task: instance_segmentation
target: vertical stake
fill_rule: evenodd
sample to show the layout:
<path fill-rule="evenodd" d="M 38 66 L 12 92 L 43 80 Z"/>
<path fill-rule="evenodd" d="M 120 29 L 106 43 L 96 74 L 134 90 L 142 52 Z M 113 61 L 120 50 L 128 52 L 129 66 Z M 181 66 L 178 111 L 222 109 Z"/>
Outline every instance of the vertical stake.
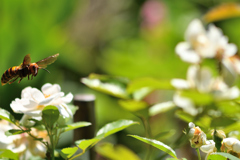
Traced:
<path fill-rule="evenodd" d="M 80 128 L 74 130 L 74 143 L 76 140 L 85 139 L 90 139 L 94 137 L 95 135 L 96 124 L 95 111 L 95 96 L 91 94 L 78 94 L 74 96 L 74 105 L 78 106 L 78 110 L 76 112 L 74 116 L 74 122 L 84 121 L 89 122 L 93 125 L 91 125 L 86 127 Z M 93 148 L 91 148 L 89 152 L 89 160 L 95 160 L 95 156 L 96 156 L 95 152 Z"/>

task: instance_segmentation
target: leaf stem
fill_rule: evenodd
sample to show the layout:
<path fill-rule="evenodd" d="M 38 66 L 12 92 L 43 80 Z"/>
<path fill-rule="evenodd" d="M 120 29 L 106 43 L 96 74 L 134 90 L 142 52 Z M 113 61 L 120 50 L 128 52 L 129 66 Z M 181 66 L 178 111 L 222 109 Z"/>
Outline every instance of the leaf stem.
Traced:
<path fill-rule="evenodd" d="M 198 157 L 198 160 L 201 160 L 201 157 L 199 148 L 196 148 L 197 153 Z"/>
<path fill-rule="evenodd" d="M 150 127 L 148 119 L 147 119 L 144 117 L 140 117 L 140 118 L 142 121 L 145 129 L 146 137 L 148 138 L 152 138 L 151 128 Z M 147 160 L 151 159 L 152 147 L 151 145 L 148 145 L 148 148 L 147 153 L 145 159 Z"/>

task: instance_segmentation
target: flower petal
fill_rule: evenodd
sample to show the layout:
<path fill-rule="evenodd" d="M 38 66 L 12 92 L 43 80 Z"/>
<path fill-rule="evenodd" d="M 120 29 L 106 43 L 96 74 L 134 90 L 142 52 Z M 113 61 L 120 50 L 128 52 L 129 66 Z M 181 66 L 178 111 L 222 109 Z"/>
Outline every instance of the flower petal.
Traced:
<path fill-rule="evenodd" d="M 32 88 L 31 93 L 33 100 L 37 102 L 40 102 L 45 99 L 45 98 L 42 92 L 35 88 Z"/>
<path fill-rule="evenodd" d="M 66 104 L 63 103 L 63 104 L 55 106 L 59 109 L 60 114 L 64 116 L 65 117 L 72 117 L 73 115 L 71 111 Z"/>
<path fill-rule="evenodd" d="M 191 48 L 190 44 L 186 42 L 181 42 L 176 46 L 175 50 L 176 52 L 180 57 L 183 61 L 190 63 L 199 63 L 200 61 L 201 60 L 199 55 L 193 50 Z"/>
<path fill-rule="evenodd" d="M 73 94 L 72 93 L 68 93 L 66 96 L 61 98 L 61 100 L 65 103 L 70 103 L 71 102 L 73 98 Z"/>
<path fill-rule="evenodd" d="M 206 145 L 203 145 L 200 147 L 201 151 L 206 152 L 204 153 L 208 153 L 213 152 L 213 150 L 215 147 L 215 142 L 212 140 L 208 140 L 210 141 L 206 141 Z"/>
<path fill-rule="evenodd" d="M 171 81 L 171 85 L 176 88 L 179 89 L 189 89 L 190 87 L 188 81 L 187 81 L 183 79 L 172 79 Z"/>
<path fill-rule="evenodd" d="M 47 95 L 52 95 L 56 93 L 59 93 L 61 91 L 61 87 L 57 84 L 51 85 L 53 84 L 47 83 L 46 84 L 42 86 L 41 91 L 42 89 L 43 94 L 49 96 Z"/>
<path fill-rule="evenodd" d="M 193 103 L 190 99 L 183 97 L 179 96 L 181 95 L 175 94 L 173 98 L 174 103 L 178 106 L 182 108 L 185 112 L 190 114 L 194 116 L 198 113 L 198 110 L 194 107 Z"/>
<path fill-rule="evenodd" d="M 205 34 L 206 31 L 205 30 L 204 26 L 203 26 L 201 21 L 199 19 L 196 19 L 192 20 L 188 26 L 186 31 L 185 34 L 185 38 L 189 43 L 192 39 L 192 38 L 197 36 L 201 34 Z"/>
<path fill-rule="evenodd" d="M 35 109 L 38 105 L 37 103 L 31 100 L 27 99 L 17 99 L 19 98 L 15 99 L 15 101 L 12 101 L 10 105 L 10 106 L 15 113 L 23 113 L 27 111 Z"/>

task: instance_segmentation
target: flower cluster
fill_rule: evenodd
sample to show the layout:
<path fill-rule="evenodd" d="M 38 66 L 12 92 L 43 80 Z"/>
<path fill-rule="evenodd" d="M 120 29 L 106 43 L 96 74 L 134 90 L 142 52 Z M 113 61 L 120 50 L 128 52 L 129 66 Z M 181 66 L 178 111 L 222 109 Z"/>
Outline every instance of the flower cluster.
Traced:
<path fill-rule="evenodd" d="M 222 60 L 230 57 L 236 54 L 237 50 L 237 48 L 235 44 L 230 44 L 228 43 L 228 39 L 227 37 L 223 35 L 222 31 L 218 28 L 211 24 L 208 30 L 205 30 L 200 20 L 196 19 L 189 24 L 185 34 L 185 40 L 187 41 L 179 43 L 176 47 L 176 52 L 180 57 L 183 61 L 185 61 L 189 63 L 196 64 L 201 63 L 204 58 L 216 58 L 222 61 Z"/>
<path fill-rule="evenodd" d="M 41 91 L 35 88 L 29 87 L 23 89 L 21 95 L 21 99 L 17 98 L 13 101 L 10 105 L 12 109 L 15 113 L 20 113 L 24 114 L 19 124 L 19 122 L 15 120 L 14 121 L 8 120 L 10 121 L 1 120 L 0 123 L 1 126 L 0 131 L 1 138 L 0 141 L 0 147 L 3 149 L 8 149 L 15 153 L 18 153 L 20 157 L 24 157 L 23 160 L 32 155 L 35 156 L 46 157 L 46 152 L 49 151 L 49 144 L 54 145 L 52 140 L 50 143 L 50 136 L 54 136 L 58 138 L 60 133 L 62 133 L 52 129 L 53 125 L 51 129 L 48 129 L 42 120 L 42 112 L 45 107 L 50 105 L 59 110 L 59 114 L 64 118 L 70 118 L 74 115 L 67 104 L 71 102 L 74 96 L 70 93 L 65 96 L 63 92 L 62 93 L 60 85 L 48 83 L 42 86 Z M 19 134 L 10 134 L 10 136 L 7 136 L 4 134 L 10 130 L 15 131 L 13 130 L 19 131 Z M 36 122 L 39 122 L 38 130 L 32 126 L 36 125 Z"/>
<path fill-rule="evenodd" d="M 0 148 L 3 149 L 8 149 L 14 152 L 14 153 L 18 153 L 20 157 L 25 157 L 23 158 L 28 159 L 30 155 L 39 156 L 43 158 L 45 157 L 46 151 L 46 146 L 42 143 L 39 141 L 35 141 L 29 134 L 25 133 L 18 134 L 9 136 L 6 136 L 5 133 L 6 132 L 9 130 L 14 129 L 18 129 L 17 127 L 7 121 L 3 120 L 0 120 L 1 129 L 0 132 L 1 139 L 0 140 Z M 41 131 L 36 129 L 32 129 L 30 133 L 35 137 L 37 138 L 41 138 L 46 142 L 50 141 L 49 140 L 47 136 L 47 132 L 45 130 Z"/>
<path fill-rule="evenodd" d="M 216 138 L 215 137 L 215 141 L 213 140 L 207 140 L 206 135 L 199 127 L 195 127 L 195 124 L 191 122 L 189 124 L 189 129 L 190 127 L 189 133 L 188 133 L 191 146 L 194 148 L 200 148 L 201 151 L 205 153 L 207 153 L 206 159 L 211 154 L 215 152 L 217 152 L 216 140 Z M 240 141 L 237 139 L 232 137 L 226 138 L 226 137 L 225 133 L 221 130 L 217 130 L 211 134 L 216 137 L 219 139 L 217 141 L 220 141 L 220 151 L 229 153 L 239 158 L 240 158 Z"/>
<path fill-rule="evenodd" d="M 235 44 L 228 43 L 228 38 L 224 36 L 221 30 L 213 25 L 214 24 L 209 25 L 208 31 L 205 29 L 200 20 L 194 19 L 189 25 L 186 31 L 185 36 L 185 42 L 180 42 L 176 47 L 176 52 L 182 60 L 191 64 L 187 72 L 187 79 L 172 79 L 171 82 L 172 86 L 178 89 L 173 98 L 174 103 L 181 108 L 186 112 L 194 116 L 200 113 L 202 110 L 201 106 L 197 106 L 191 99 L 182 95 L 182 92 L 187 90 L 190 91 L 196 91 L 203 94 L 209 94 L 213 99 L 217 101 L 222 100 L 231 100 L 239 97 L 240 93 L 238 87 L 232 86 L 234 79 L 240 70 L 240 60 L 236 54 L 237 48 Z M 215 60 L 220 65 L 219 70 L 219 75 L 216 77 L 213 76 L 211 70 L 203 65 L 202 63 L 206 58 L 210 58 Z"/>

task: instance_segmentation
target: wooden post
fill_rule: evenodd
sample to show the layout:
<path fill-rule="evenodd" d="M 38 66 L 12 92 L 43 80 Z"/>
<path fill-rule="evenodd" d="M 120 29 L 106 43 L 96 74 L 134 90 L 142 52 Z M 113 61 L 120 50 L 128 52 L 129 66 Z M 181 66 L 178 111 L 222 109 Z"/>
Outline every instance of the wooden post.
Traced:
<path fill-rule="evenodd" d="M 95 111 L 95 96 L 91 94 L 79 94 L 74 96 L 74 105 L 78 106 L 79 108 L 76 112 L 74 116 L 74 122 L 84 121 L 89 122 L 93 125 L 91 125 L 86 127 L 80 128 L 74 130 L 74 143 L 76 140 L 85 139 L 90 139 L 94 137 L 95 135 L 96 124 Z M 89 160 L 95 160 L 96 154 L 93 148 L 91 148 L 89 154 Z"/>

